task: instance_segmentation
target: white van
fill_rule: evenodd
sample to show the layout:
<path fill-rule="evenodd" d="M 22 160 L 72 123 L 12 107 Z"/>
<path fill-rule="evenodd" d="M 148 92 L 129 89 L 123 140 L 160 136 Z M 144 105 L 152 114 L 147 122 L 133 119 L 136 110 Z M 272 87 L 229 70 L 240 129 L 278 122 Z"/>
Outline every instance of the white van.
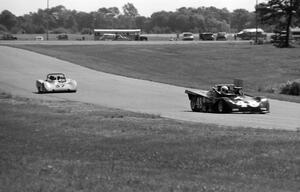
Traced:
<path fill-rule="evenodd" d="M 100 40 L 115 40 L 116 38 L 116 34 L 104 33 L 106 34 L 103 34 L 100 38 Z"/>
<path fill-rule="evenodd" d="M 43 41 L 44 39 L 44 37 L 42 36 L 37 36 L 36 35 L 35 40 L 39 41 Z"/>
<path fill-rule="evenodd" d="M 182 33 L 183 38 L 181 39 L 185 41 L 186 40 L 193 41 L 194 40 L 194 36 L 193 33 L 189 32 L 186 32 Z"/>

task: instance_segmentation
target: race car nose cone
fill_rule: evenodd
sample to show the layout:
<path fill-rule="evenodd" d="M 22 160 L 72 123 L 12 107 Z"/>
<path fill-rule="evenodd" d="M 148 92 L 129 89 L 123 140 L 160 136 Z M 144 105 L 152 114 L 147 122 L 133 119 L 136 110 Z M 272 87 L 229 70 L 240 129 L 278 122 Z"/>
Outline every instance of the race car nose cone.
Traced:
<path fill-rule="evenodd" d="M 248 104 L 250 107 L 258 107 L 259 105 L 259 103 L 255 101 L 249 101 Z"/>

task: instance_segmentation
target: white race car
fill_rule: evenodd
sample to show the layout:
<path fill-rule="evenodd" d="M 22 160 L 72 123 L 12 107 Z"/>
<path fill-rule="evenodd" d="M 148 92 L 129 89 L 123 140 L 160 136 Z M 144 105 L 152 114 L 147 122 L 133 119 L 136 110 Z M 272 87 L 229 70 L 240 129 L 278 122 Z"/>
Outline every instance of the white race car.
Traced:
<path fill-rule="evenodd" d="M 36 82 L 36 86 L 39 93 L 56 92 L 76 92 L 77 90 L 77 83 L 76 81 L 71 79 L 67 79 L 63 73 L 50 73 L 49 75 L 48 73 L 46 80 L 37 80 Z"/>

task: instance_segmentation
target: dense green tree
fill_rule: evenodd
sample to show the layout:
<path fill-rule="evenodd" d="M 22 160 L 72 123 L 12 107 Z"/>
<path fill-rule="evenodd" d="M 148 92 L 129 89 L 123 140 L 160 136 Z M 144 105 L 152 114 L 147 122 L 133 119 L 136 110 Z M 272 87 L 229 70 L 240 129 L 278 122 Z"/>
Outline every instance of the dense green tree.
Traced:
<path fill-rule="evenodd" d="M 5 26 L 1 24 L 0 25 L 0 33 L 3 32 L 4 32 L 8 31 L 6 27 L 7 26 Z"/>
<path fill-rule="evenodd" d="M 108 9 L 111 16 L 116 17 L 120 15 L 120 10 L 116 7 L 112 7 L 108 8 Z"/>
<path fill-rule="evenodd" d="M 131 17 L 135 17 L 139 16 L 138 10 L 136 8 L 132 3 L 128 3 L 126 4 L 122 7 L 123 9 L 124 15 L 127 16 Z"/>
<path fill-rule="evenodd" d="M 193 32 L 203 32 L 207 31 L 205 29 L 205 17 L 204 19 L 203 15 L 197 14 L 195 14 L 191 16 L 190 20 L 191 24 L 194 28 Z"/>
<path fill-rule="evenodd" d="M 251 24 L 251 13 L 244 9 L 237 9 L 233 11 L 231 18 L 231 28 L 236 29 L 238 31 L 240 31 L 246 28 L 255 27 L 255 24 L 253 27 Z"/>
<path fill-rule="evenodd" d="M 169 13 L 164 11 L 160 11 L 160 12 L 153 13 L 151 16 L 152 26 L 164 27 L 169 25 L 169 19 L 170 15 Z"/>
<path fill-rule="evenodd" d="M 146 31 L 148 22 L 148 19 L 146 17 L 142 16 L 139 16 L 135 18 L 136 27 L 142 29 L 144 31 Z"/>
<path fill-rule="evenodd" d="M 5 10 L 1 12 L 0 17 L 0 24 L 5 26 L 8 30 L 11 30 L 17 23 L 17 17 L 9 11 L 7 10 Z"/>
<path fill-rule="evenodd" d="M 103 7 L 99 9 L 98 10 L 98 11 L 94 13 L 95 23 L 95 27 L 98 28 L 114 28 L 119 25 L 119 23 L 117 19 L 118 16 L 120 16 L 120 12 L 118 8 L 117 7 L 113 7 L 107 8 Z"/>
<path fill-rule="evenodd" d="M 34 26 L 32 22 L 32 13 L 28 14 L 26 14 L 23 16 L 18 17 L 18 26 L 22 32 L 27 33 L 34 33 Z"/>
<path fill-rule="evenodd" d="M 69 29 L 70 29 L 74 32 L 76 32 L 78 30 L 77 23 L 73 15 L 68 15 L 66 19 L 64 21 L 64 28 Z"/>
<path fill-rule="evenodd" d="M 34 13 L 31 15 L 32 19 L 32 23 L 37 26 L 40 27 L 46 27 L 47 25 L 48 13 L 41 9 L 39 9 L 37 13 Z"/>
<path fill-rule="evenodd" d="M 177 22 L 177 28 L 175 29 L 182 31 L 182 32 L 185 31 L 189 31 L 190 24 L 189 23 L 189 16 L 185 14 L 181 14 L 183 13 L 180 14 L 179 13 L 175 19 L 176 24 Z"/>
<path fill-rule="evenodd" d="M 95 15 L 94 17 L 93 13 L 92 13 L 79 12 L 75 14 L 74 17 L 78 26 L 78 30 L 80 31 L 85 28 L 87 28 L 91 29 L 95 28 L 95 24 L 96 20 Z"/>
<path fill-rule="evenodd" d="M 174 11 L 161 11 L 153 13 L 150 17 L 139 16 L 138 11 L 133 4 L 127 3 L 122 8 L 123 13 L 116 7 L 102 7 L 90 13 L 73 11 L 67 9 L 63 6 L 58 6 L 47 9 L 40 9 L 36 12 L 27 14 L 17 18 L 8 11 L 1 13 L 0 18 L 5 23 L 0 23 L 9 31 L 32 33 L 41 33 L 45 32 L 47 28 L 51 31 L 60 31 L 63 29 L 70 32 L 82 32 L 87 33 L 91 31 L 95 28 L 141 28 L 144 32 L 165 33 L 180 33 L 185 31 L 198 32 L 214 32 L 225 31 L 227 32 L 241 30 L 248 27 L 255 27 L 255 14 L 242 9 L 236 10 L 234 12 L 230 12 L 226 9 L 219 9 L 215 7 L 203 7 L 193 8 L 182 7 Z M 3 19 L 5 15 L 8 19 Z"/>
<path fill-rule="evenodd" d="M 300 1 L 298 0 L 269 0 L 268 2 L 264 3 L 260 3 L 256 8 L 257 11 L 261 18 L 261 21 L 265 23 L 277 22 L 277 26 L 276 26 L 279 30 L 283 30 L 282 29 L 286 31 L 285 42 L 282 46 L 285 47 L 289 47 L 290 28 L 293 24 L 293 18 L 297 17 L 299 15 L 300 9 Z M 296 19 L 295 22 L 297 21 Z"/>

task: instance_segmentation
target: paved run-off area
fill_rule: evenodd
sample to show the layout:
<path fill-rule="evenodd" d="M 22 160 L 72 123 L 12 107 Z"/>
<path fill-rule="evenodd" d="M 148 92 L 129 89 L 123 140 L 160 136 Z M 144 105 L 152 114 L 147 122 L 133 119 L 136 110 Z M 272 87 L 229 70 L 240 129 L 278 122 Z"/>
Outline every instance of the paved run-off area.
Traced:
<path fill-rule="evenodd" d="M 0 89 L 11 94 L 34 98 L 54 100 L 59 100 L 64 99 L 89 103 L 110 107 L 139 112 L 160 115 L 164 117 L 180 120 L 197 122 L 218 124 L 221 126 L 235 126 L 272 129 L 295 130 L 300 130 L 300 104 L 274 100 L 270 100 L 271 109 L 271 113 L 267 114 L 220 114 L 198 113 L 191 112 L 187 96 L 184 92 L 186 88 L 130 78 L 104 73 L 86 68 L 67 62 L 39 54 L 19 49 L 4 46 L 0 46 Z M 78 93 L 36 94 L 35 80 L 40 79 L 44 79 L 47 74 L 53 72 L 62 72 L 78 82 Z"/>

